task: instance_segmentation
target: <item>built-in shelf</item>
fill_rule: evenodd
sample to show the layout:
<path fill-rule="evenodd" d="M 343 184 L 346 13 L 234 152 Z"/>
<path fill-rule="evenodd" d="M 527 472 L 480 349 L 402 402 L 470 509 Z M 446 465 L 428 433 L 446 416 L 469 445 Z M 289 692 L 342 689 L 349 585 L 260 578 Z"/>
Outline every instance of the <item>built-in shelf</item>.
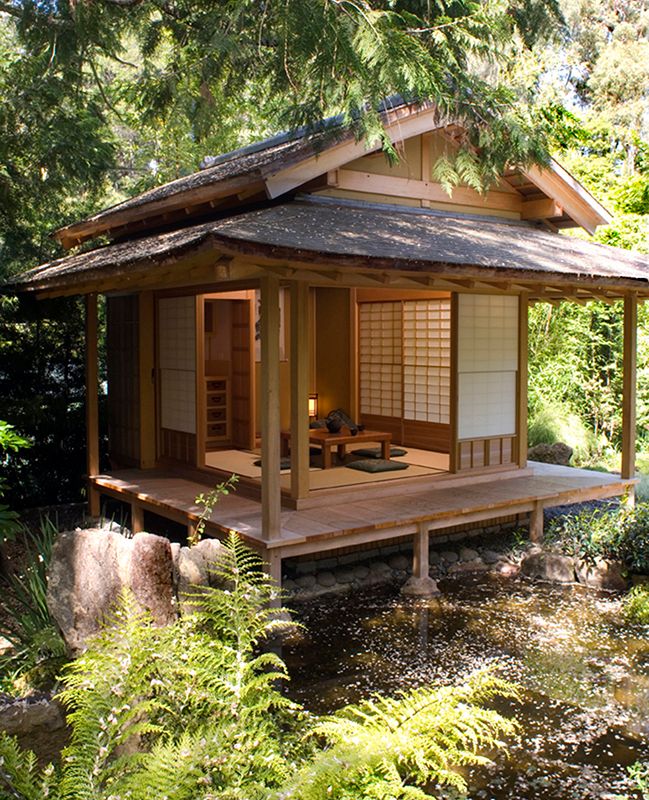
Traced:
<path fill-rule="evenodd" d="M 227 443 L 231 440 L 230 421 L 230 385 L 229 378 L 225 376 L 209 376 L 205 377 L 206 417 L 205 423 L 206 427 L 206 450 L 212 450 Z"/>

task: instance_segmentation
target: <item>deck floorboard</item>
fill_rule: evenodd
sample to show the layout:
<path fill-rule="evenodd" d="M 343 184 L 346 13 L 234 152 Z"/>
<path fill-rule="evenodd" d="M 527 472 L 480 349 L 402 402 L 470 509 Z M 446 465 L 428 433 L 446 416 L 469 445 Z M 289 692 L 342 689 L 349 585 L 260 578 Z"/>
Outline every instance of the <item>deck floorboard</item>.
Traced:
<path fill-rule="evenodd" d="M 633 481 L 624 481 L 617 475 L 542 464 L 531 464 L 534 473 L 518 477 L 497 477 L 478 483 L 467 480 L 466 485 L 448 487 L 432 478 L 428 487 L 406 494 L 385 496 L 384 484 L 369 485 L 362 500 L 347 500 L 333 497 L 328 504 L 297 510 L 283 510 L 281 514 L 281 538 L 269 543 L 263 541 L 261 527 L 261 503 L 255 500 L 233 494 L 221 498 L 213 513 L 208 529 L 217 536 L 227 530 L 236 530 L 248 541 L 266 547 L 281 547 L 282 557 L 289 557 L 293 548 L 299 545 L 300 552 L 318 552 L 332 547 L 331 539 L 339 540 L 336 546 L 345 547 L 350 539 L 370 543 L 384 538 L 390 530 L 403 531 L 428 520 L 433 528 L 453 527 L 464 521 L 493 513 L 493 518 L 526 511 L 539 501 L 544 507 L 608 496 L 621 495 Z M 123 470 L 92 478 L 97 489 L 128 502 L 138 504 L 163 516 L 168 515 L 196 522 L 201 510 L 195 501 L 196 495 L 205 491 L 205 485 L 167 472 L 158 471 Z"/>

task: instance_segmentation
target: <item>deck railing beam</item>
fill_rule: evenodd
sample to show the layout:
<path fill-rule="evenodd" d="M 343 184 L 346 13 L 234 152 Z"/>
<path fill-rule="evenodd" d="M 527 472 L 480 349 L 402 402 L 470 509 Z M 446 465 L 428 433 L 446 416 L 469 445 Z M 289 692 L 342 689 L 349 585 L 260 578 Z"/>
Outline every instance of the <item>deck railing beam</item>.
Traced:
<path fill-rule="evenodd" d="M 280 461 L 280 395 L 279 352 L 280 319 L 279 298 L 279 280 L 276 275 L 267 274 L 260 279 L 261 297 L 260 325 L 261 331 L 261 431 L 262 437 L 261 450 L 262 472 L 262 536 L 264 540 L 279 538 L 281 531 L 280 518 L 281 510 Z"/>

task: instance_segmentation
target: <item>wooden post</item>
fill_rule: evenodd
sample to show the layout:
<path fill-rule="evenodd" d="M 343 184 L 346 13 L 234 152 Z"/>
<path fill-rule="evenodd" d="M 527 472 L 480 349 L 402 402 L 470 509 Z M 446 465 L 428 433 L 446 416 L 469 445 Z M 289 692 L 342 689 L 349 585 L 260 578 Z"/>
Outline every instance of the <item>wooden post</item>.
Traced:
<path fill-rule="evenodd" d="M 98 415 L 98 318 L 97 295 L 94 293 L 86 295 L 85 304 L 86 315 L 85 322 L 86 350 L 85 354 L 86 400 L 87 472 L 89 478 L 99 474 L 99 438 Z M 89 514 L 93 516 L 98 516 L 100 512 L 100 493 L 89 483 L 88 492 Z"/>
<path fill-rule="evenodd" d="M 413 564 L 412 575 L 401 589 L 401 594 L 422 597 L 428 597 L 440 594 L 436 581 L 429 577 L 429 524 L 424 522 L 418 524 L 418 529 L 413 540 Z"/>
<path fill-rule="evenodd" d="M 527 466 L 528 446 L 528 319 L 529 299 L 527 294 L 521 294 L 519 298 L 518 370 L 517 417 L 518 465 L 521 470 Z"/>
<path fill-rule="evenodd" d="M 281 536 L 280 514 L 281 510 L 280 463 L 280 435 L 279 348 L 280 319 L 279 302 L 279 279 L 274 275 L 268 274 L 260 279 L 261 295 L 260 327 L 261 331 L 261 430 L 262 439 L 261 450 L 262 472 L 262 536 L 266 541 Z"/>
<path fill-rule="evenodd" d="M 144 530 L 144 509 L 138 503 L 131 503 L 131 532 L 133 535 Z"/>
<path fill-rule="evenodd" d="M 623 411 L 622 436 L 621 478 L 633 478 L 635 474 L 636 424 L 636 373 L 637 351 L 637 292 L 628 292 L 624 298 L 624 337 L 623 360 Z"/>
<path fill-rule="evenodd" d="M 458 293 L 452 292 L 451 299 L 450 346 L 451 350 L 450 357 L 450 439 L 449 472 L 455 473 L 460 470 L 458 435 L 459 393 L 458 369 L 459 305 Z"/>
<path fill-rule="evenodd" d="M 308 313 L 309 289 L 307 282 L 295 281 L 291 285 L 290 305 L 291 309 L 291 349 L 290 353 L 291 383 L 291 494 L 294 499 L 306 498 L 309 492 L 309 425 L 308 402 L 309 368 L 309 317 Z"/>
<path fill-rule="evenodd" d="M 544 536 L 544 523 L 543 504 L 537 500 L 533 509 L 530 513 L 529 524 L 529 531 L 530 541 L 534 543 L 542 543 Z"/>
<path fill-rule="evenodd" d="M 139 383 L 139 422 L 140 454 L 139 465 L 141 469 L 149 469 L 155 467 L 156 461 L 155 391 L 154 367 L 155 362 L 154 327 L 154 302 L 153 291 L 139 292 L 138 299 L 138 333 Z"/>

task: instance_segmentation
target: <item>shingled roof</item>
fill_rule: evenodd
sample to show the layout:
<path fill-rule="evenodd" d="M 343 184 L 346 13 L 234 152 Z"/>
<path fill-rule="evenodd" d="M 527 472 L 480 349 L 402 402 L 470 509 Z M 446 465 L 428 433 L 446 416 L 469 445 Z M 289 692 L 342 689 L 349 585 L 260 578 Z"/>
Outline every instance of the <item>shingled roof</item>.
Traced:
<path fill-rule="evenodd" d="M 649 257 L 638 254 L 550 232 L 528 223 L 469 215 L 451 215 L 437 211 L 306 196 L 283 204 L 209 222 L 168 233 L 102 247 L 90 252 L 69 256 L 31 270 L 17 277 L 12 287 L 19 290 L 49 291 L 73 285 L 76 281 L 102 278 L 108 291 L 111 276 L 126 269 L 135 271 L 145 266 L 149 273 L 161 264 L 179 260 L 185 255 L 209 250 L 221 255 L 249 255 L 260 263 L 317 264 L 319 269 L 394 270 L 443 276 L 480 276 L 504 281 L 559 282 L 587 288 L 595 285 L 634 290 L 649 296 Z"/>

